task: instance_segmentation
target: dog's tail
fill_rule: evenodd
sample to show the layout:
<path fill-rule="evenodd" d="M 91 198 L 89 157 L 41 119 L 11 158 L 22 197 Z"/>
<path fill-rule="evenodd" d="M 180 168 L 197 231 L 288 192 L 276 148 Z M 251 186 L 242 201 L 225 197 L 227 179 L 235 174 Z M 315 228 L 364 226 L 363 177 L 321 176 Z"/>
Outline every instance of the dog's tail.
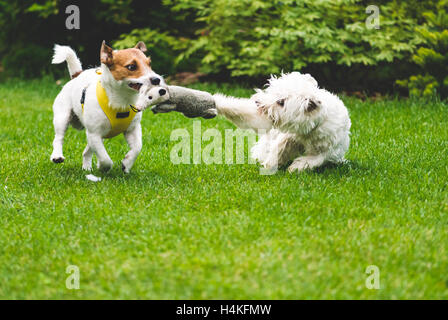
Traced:
<path fill-rule="evenodd" d="M 245 129 L 254 129 L 252 130 L 264 129 L 269 130 L 272 126 L 272 122 L 264 116 L 258 112 L 258 108 L 256 104 L 252 99 L 231 97 L 220 94 L 216 94 L 212 97 L 214 98 L 218 114 L 225 117 L 239 127 Z"/>
<path fill-rule="evenodd" d="M 70 75 L 72 79 L 76 77 L 83 71 L 82 68 L 81 62 L 78 58 L 74 50 L 67 46 L 61 46 L 56 44 L 54 47 L 54 53 L 52 61 L 52 64 L 58 64 L 66 61 Z"/>

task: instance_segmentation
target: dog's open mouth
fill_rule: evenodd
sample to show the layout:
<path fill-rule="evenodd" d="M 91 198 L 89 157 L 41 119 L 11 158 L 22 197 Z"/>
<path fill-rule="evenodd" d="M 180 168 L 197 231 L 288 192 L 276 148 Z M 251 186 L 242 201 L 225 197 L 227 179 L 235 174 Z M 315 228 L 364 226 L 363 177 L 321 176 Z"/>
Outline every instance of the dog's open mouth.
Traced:
<path fill-rule="evenodd" d="M 142 84 L 140 83 L 129 83 L 129 85 L 128 86 L 133 89 L 137 91 L 139 91 L 140 87 L 141 89 Z"/>

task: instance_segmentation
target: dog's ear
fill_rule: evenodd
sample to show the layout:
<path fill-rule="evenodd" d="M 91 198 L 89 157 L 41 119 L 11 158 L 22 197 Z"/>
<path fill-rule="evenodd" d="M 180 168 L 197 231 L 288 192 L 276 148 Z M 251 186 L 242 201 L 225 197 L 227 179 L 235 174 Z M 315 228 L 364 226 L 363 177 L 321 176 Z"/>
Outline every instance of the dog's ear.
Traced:
<path fill-rule="evenodd" d="M 315 101 L 311 99 L 309 101 L 308 99 L 308 104 L 305 109 L 306 112 L 311 112 L 317 109 L 319 105 L 322 102 L 315 100 L 317 101 Z"/>
<path fill-rule="evenodd" d="M 303 75 L 307 82 L 308 82 L 313 85 L 317 87 L 318 85 L 317 81 L 309 74 L 305 74 Z"/>
<path fill-rule="evenodd" d="M 139 41 L 134 48 L 141 50 L 142 52 L 146 52 L 147 50 L 147 48 L 145 44 L 143 43 L 145 42 Z"/>
<path fill-rule="evenodd" d="M 103 40 L 100 52 L 100 61 L 109 67 L 113 65 L 113 50 L 111 47 L 107 46 L 104 40 Z"/>

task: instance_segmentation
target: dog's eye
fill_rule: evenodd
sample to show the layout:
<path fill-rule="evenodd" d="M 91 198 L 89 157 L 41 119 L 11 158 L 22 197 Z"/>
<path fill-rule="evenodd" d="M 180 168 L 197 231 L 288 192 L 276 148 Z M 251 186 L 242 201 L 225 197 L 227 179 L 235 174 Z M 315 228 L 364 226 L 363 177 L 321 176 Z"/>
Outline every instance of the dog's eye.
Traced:
<path fill-rule="evenodd" d="M 277 104 L 282 107 L 283 107 L 285 103 L 285 99 L 279 99 L 278 101 L 277 99 Z"/>
<path fill-rule="evenodd" d="M 151 100 L 154 98 L 151 96 L 149 96 L 148 99 Z"/>
<path fill-rule="evenodd" d="M 129 64 L 131 65 L 127 65 L 126 68 L 131 71 L 135 71 L 137 69 L 137 65 L 135 64 Z"/>
<path fill-rule="evenodd" d="M 316 103 L 320 103 L 320 101 L 316 102 L 312 100 L 309 100 L 308 104 L 309 105 L 305 108 L 306 112 L 310 112 L 318 108 L 318 104 Z"/>

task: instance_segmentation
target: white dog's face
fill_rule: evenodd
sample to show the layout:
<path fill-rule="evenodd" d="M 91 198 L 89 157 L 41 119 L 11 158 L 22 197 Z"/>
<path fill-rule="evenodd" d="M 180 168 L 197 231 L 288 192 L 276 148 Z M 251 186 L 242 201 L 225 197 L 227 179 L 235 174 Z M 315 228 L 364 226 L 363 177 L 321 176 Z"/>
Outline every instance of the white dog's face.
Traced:
<path fill-rule="evenodd" d="M 136 104 L 136 109 L 140 111 L 144 110 L 150 106 L 154 105 L 159 104 L 166 101 L 170 98 L 169 92 L 165 88 L 158 86 L 147 85 L 143 85 L 140 89 Z"/>
<path fill-rule="evenodd" d="M 261 113 L 267 116 L 273 123 L 274 127 L 284 131 L 295 132 L 301 134 L 306 134 L 318 126 L 322 118 L 326 115 L 326 111 L 321 99 L 319 97 L 320 93 L 316 80 L 307 74 L 301 74 L 297 72 L 284 75 L 279 78 L 272 77 L 269 81 L 269 86 L 264 90 L 257 90 L 257 93 L 252 97 L 255 101 Z"/>

